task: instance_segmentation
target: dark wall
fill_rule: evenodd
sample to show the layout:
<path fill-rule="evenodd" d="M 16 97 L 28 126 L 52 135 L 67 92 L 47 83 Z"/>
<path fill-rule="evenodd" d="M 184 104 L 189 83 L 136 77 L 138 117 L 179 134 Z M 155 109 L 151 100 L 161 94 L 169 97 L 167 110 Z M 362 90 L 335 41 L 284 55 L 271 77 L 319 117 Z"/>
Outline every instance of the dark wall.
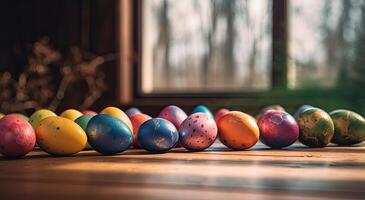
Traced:
<path fill-rule="evenodd" d="M 4 0 L 0 2 L 0 71 L 9 71 L 15 74 L 19 73 L 23 69 L 27 59 L 27 54 L 26 50 L 35 41 L 44 36 L 48 36 L 53 46 L 64 54 L 66 54 L 70 47 L 75 45 L 94 53 L 101 55 L 108 53 L 116 53 L 117 35 L 117 0 L 10 0 Z M 108 89 L 103 97 L 95 106 L 98 108 L 103 104 L 113 103 L 115 99 L 115 77 L 110 75 L 116 75 L 116 62 L 111 62 L 103 67 L 104 72 L 108 75 L 107 79 Z M 64 107 L 72 106 L 74 100 L 70 99 L 61 106 Z"/>

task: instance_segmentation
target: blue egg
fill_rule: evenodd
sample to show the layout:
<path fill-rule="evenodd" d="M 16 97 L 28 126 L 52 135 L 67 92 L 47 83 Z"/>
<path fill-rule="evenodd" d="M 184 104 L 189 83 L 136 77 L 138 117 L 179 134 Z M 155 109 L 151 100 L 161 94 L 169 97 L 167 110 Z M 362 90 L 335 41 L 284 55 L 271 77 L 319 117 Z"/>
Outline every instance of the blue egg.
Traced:
<path fill-rule="evenodd" d="M 77 118 L 75 121 L 84 131 L 86 131 L 88 122 L 92 119 L 91 118 L 95 116 L 96 115 L 87 114 L 85 115 L 83 115 Z"/>
<path fill-rule="evenodd" d="M 127 108 L 126 113 L 128 117 L 134 116 L 133 115 L 138 113 L 142 113 L 141 110 L 137 109 L 139 108 L 133 107 L 128 109 Z"/>
<path fill-rule="evenodd" d="M 301 113 L 310 108 L 313 108 L 313 106 L 309 105 L 303 105 L 299 107 L 293 115 L 295 119 L 297 119 Z"/>
<path fill-rule="evenodd" d="M 146 150 L 151 152 L 158 153 L 165 152 L 169 150 L 174 147 L 177 143 L 179 138 L 179 134 L 176 128 L 170 121 L 160 118 L 154 118 L 147 121 L 140 126 L 138 132 L 138 141 L 141 147 Z"/>
<path fill-rule="evenodd" d="M 212 117 L 213 118 L 214 118 L 212 113 L 208 107 L 204 105 L 200 105 L 196 106 L 193 110 L 191 114 L 198 113 L 205 113 Z"/>
<path fill-rule="evenodd" d="M 89 143 L 93 149 L 100 153 L 105 154 L 115 154 L 124 151 L 129 148 L 133 141 L 133 136 L 131 131 L 125 123 L 118 119 L 110 115 L 104 114 L 99 114 L 91 118 L 87 126 L 87 130 L 86 131 L 88 138 Z"/>

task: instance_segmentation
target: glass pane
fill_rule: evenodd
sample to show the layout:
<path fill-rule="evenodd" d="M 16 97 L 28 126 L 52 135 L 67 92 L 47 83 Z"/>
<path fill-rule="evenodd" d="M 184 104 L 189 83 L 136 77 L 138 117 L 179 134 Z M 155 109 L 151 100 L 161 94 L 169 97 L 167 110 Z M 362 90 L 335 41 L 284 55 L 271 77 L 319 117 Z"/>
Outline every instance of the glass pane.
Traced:
<path fill-rule="evenodd" d="M 271 50 L 271 24 L 272 0 L 250 0 L 146 0 L 143 3 L 143 20 L 142 31 L 143 35 L 142 84 L 142 89 L 144 93 L 161 92 L 198 92 L 252 90 L 262 90 L 270 88 Z"/>
<path fill-rule="evenodd" d="M 357 85 L 365 83 L 363 76 L 365 75 L 365 0 L 292 0 L 290 10 L 290 54 L 289 83 L 291 88 L 309 88 L 313 87 L 332 88 L 336 87 Z"/>

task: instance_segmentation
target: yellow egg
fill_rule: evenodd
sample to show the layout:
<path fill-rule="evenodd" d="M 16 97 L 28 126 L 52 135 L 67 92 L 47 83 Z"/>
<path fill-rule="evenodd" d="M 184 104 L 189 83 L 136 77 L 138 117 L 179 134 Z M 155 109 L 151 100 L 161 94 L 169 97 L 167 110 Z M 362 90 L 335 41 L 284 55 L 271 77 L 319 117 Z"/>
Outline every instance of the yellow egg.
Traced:
<path fill-rule="evenodd" d="M 67 110 L 66 110 L 62 113 L 61 113 L 60 117 L 63 117 L 69 119 L 73 121 L 77 119 L 79 117 L 83 115 L 80 111 L 73 109 L 69 109 Z"/>
<path fill-rule="evenodd" d="M 101 114 L 108 114 L 113 116 L 119 119 L 127 125 L 133 133 L 133 127 L 131 121 L 127 115 L 121 110 L 119 108 L 113 107 L 106 107 L 108 108 L 104 108 L 100 113 Z"/>
<path fill-rule="evenodd" d="M 50 154 L 57 155 L 71 155 L 77 153 L 85 148 L 87 143 L 87 138 L 86 134 L 82 128 L 74 122 L 66 118 L 55 116 L 51 116 L 44 119 L 40 122 L 35 130 L 38 145 L 45 151 Z"/>
<path fill-rule="evenodd" d="M 41 121 L 46 118 L 52 116 L 58 116 L 55 113 L 49 110 L 45 109 L 40 109 L 35 112 L 30 116 L 29 121 L 34 129 L 35 129 L 40 122 Z"/>
<path fill-rule="evenodd" d="M 4 114 L 0 113 L 0 119 L 4 117 Z"/>

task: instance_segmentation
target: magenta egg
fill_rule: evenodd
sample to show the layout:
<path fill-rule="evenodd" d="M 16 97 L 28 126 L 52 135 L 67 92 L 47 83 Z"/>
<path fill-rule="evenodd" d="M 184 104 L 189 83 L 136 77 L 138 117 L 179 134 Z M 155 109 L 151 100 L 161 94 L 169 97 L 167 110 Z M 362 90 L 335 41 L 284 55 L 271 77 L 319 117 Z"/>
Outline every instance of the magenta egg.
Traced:
<path fill-rule="evenodd" d="M 214 118 L 217 123 L 219 119 L 224 115 L 229 112 L 229 110 L 224 108 L 220 108 L 222 109 L 217 110 L 214 115 Z"/>
<path fill-rule="evenodd" d="M 260 140 L 265 144 L 270 147 L 275 148 L 281 148 L 286 147 L 294 143 L 298 139 L 299 135 L 299 128 L 294 118 L 289 114 L 283 111 L 275 110 L 271 110 L 264 113 L 259 119 L 257 123 L 260 131 Z"/>
<path fill-rule="evenodd" d="M 183 121 L 187 118 L 187 114 L 180 108 L 176 106 L 172 105 L 165 107 L 160 113 L 158 116 L 160 118 L 166 119 L 167 120 L 174 124 L 175 127 L 178 128 L 180 128 L 179 127 Z"/>
<path fill-rule="evenodd" d="M 209 115 L 205 113 L 194 113 L 184 120 L 179 129 L 179 141 L 182 146 L 187 149 L 193 151 L 200 151 L 205 149 L 212 145 L 217 137 L 217 126 L 213 118 Z"/>
<path fill-rule="evenodd" d="M 31 151 L 34 147 L 36 141 L 36 137 L 33 129 L 30 123 L 20 116 L 15 114 L 7 115 L 0 120 L 0 153 L 10 158 L 16 158 L 21 157 L 25 155 Z"/>

